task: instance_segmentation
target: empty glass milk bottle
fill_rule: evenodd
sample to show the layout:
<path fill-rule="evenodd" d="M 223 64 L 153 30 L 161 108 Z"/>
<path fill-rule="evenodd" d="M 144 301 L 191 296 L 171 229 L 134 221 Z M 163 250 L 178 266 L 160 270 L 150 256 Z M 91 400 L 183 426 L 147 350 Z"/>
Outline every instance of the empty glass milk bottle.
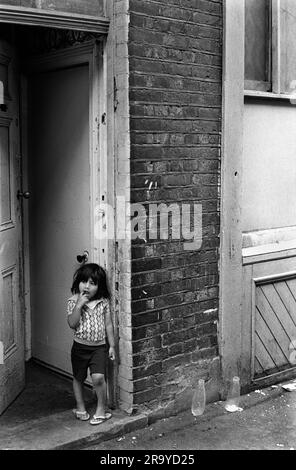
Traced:
<path fill-rule="evenodd" d="M 227 396 L 225 407 L 226 410 L 231 412 L 241 410 L 241 408 L 239 408 L 240 400 L 240 379 L 238 376 L 234 376 L 232 379 L 229 390 Z"/>
<path fill-rule="evenodd" d="M 203 414 L 205 409 L 206 402 L 205 383 L 204 379 L 199 379 L 198 382 L 197 386 L 194 390 L 193 392 L 192 403 L 191 409 L 193 416 L 199 416 Z"/>

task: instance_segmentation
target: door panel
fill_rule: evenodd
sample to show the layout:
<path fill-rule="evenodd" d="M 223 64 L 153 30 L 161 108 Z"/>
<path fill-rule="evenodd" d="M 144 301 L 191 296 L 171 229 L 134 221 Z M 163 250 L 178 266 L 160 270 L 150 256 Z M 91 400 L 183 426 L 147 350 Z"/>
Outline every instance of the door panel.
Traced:
<path fill-rule="evenodd" d="M 30 235 L 32 338 L 32 356 L 63 371 L 71 372 L 70 359 L 70 348 L 73 334 L 67 323 L 66 308 L 66 300 L 71 295 L 70 290 L 74 271 L 79 265 L 75 257 L 85 250 L 90 251 L 90 170 L 89 147 L 89 72 L 87 64 L 76 67 L 61 69 L 35 75 L 30 79 L 29 90 L 29 179 L 32 196 L 30 200 Z"/>
<path fill-rule="evenodd" d="M 260 339 L 271 360 L 271 364 L 268 369 L 265 368 L 263 372 L 255 369 L 254 378 L 278 372 L 287 368 L 293 367 L 293 363 L 290 363 L 291 349 L 292 343 L 296 336 L 296 317 L 294 309 L 290 313 L 287 307 L 286 296 L 282 294 L 287 291 L 287 279 L 276 280 L 271 280 L 265 284 L 256 283 L 256 294 L 255 333 Z M 255 348 L 254 354 L 257 360 L 261 364 L 261 353 Z M 263 335 L 266 329 L 268 334 Z"/>
<path fill-rule="evenodd" d="M 12 217 L 11 210 L 11 187 L 10 172 L 11 168 L 10 159 L 11 158 L 9 145 L 10 135 L 9 137 L 10 129 L 10 121 L 4 122 L 0 126 L 1 157 L 0 165 L 1 165 L 0 171 L 1 173 L 1 206 L 0 221 L 1 225 L 6 224 L 10 222 Z"/>
<path fill-rule="evenodd" d="M 0 108 L 0 254 L 0 340 L 3 344 L 4 356 L 4 363 L 0 365 L 0 414 L 11 403 L 24 387 L 24 312 L 22 294 L 22 268 L 21 211 L 21 202 L 16 197 L 20 184 L 19 133 L 18 84 L 16 66 L 16 59 L 13 48 L 3 40 L 0 43 L 0 67 L 1 71 L 0 78 L 3 84 L 5 107 Z"/>

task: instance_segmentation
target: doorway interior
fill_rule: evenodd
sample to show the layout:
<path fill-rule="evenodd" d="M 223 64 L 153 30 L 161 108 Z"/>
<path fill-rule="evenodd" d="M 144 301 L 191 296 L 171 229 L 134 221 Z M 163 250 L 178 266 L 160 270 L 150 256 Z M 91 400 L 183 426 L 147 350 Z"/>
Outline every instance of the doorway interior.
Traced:
<path fill-rule="evenodd" d="M 5 114 L 11 111 L 10 122 L 15 123 L 14 142 L 12 146 L 6 142 L 6 147 L 11 148 L 5 162 L 1 164 L 2 174 L 6 171 L 9 183 L 2 192 L 2 210 L 6 207 L 3 200 L 9 196 L 13 203 L 14 225 L 21 224 L 14 250 L 18 257 L 17 275 L 9 278 L 9 294 L 5 302 L 3 317 L 13 317 L 15 321 L 1 322 L 7 330 L 4 339 L 16 344 L 15 353 L 11 351 L 11 361 L 15 361 L 15 368 L 22 371 L 11 380 L 13 390 L 8 390 L 5 376 L 1 379 L 0 384 L 6 382 L 6 399 L 0 408 L 6 408 L 24 386 L 24 362 L 32 359 L 58 372 L 69 376 L 71 372 L 69 353 L 73 335 L 66 322 L 66 301 L 69 296 L 73 273 L 79 266 L 78 257 L 88 252 L 88 261 L 99 262 L 98 249 L 94 240 L 94 208 L 101 175 L 98 174 L 100 141 L 99 116 L 103 115 L 104 89 L 102 66 L 102 38 L 93 33 L 24 25 L 1 25 L 1 44 L 13 57 L 5 57 L 5 53 L 0 54 L 0 67 L 7 89 L 0 118 L 5 120 Z M 0 266 L 7 278 L 7 267 Z M 10 82 L 16 84 L 10 88 Z"/>

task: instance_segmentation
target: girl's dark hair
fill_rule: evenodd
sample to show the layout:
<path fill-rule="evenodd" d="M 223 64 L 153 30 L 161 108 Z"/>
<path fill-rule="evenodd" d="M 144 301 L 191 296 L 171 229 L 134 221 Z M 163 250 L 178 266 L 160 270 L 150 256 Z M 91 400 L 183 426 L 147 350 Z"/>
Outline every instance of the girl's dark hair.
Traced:
<path fill-rule="evenodd" d="M 108 299 L 110 298 L 110 294 L 107 283 L 107 279 L 105 270 L 97 264 L 93 263 L 87 263 L 80 267 L 74 274 L 73 279 L 73 283 L 71 289 L 72 294 L 79 293 L 79 286 L 80 282 L 87 282 L 90 277 L 98 288 L 98 289 L 93 299 L 107 298 Z"/>

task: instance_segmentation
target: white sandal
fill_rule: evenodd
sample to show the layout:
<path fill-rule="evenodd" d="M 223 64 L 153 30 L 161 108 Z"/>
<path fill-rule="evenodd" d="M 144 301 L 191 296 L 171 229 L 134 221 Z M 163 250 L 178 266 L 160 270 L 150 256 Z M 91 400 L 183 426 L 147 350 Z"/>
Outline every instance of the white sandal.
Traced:
<path fill-rule="evenodd" d="M 82 421 L 86 421 L 90 419 L 90 416 L 88 412 L 86 411 L 79 411 L 75 409 L 72 410 L 72 411 L 77 419 Z"/>
<path fill-rule="evenodd" d="M 110 419 L 111 417 L 112 419 L 112 414 L 108 412 L 103 416 L 99 416 L 93 415 L 93 417 L 90 421 L 91 426 L 92 425 L 96 425 L 101 424 Z"/>

